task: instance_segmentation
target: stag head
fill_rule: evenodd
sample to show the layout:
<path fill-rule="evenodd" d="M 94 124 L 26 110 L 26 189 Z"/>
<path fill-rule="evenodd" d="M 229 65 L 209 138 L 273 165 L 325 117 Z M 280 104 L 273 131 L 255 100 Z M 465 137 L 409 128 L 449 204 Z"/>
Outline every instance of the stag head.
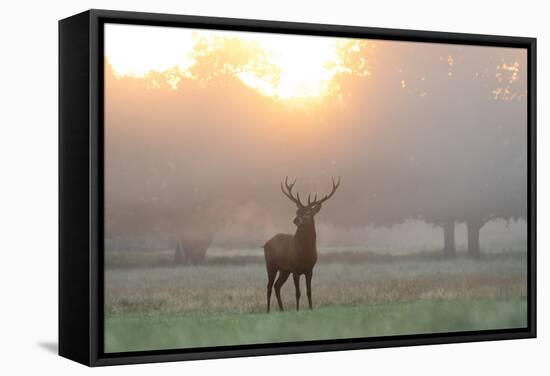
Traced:
<path fill-rule="evenodd" d="M 285 176 L 284 187 L 281 181 L 281 189 L 284 195 L 297 205 L 296 217 L 293 222 L 298 226 L 312 224 L 314 221 L 314 216 L 321 210 L 322 204 L 333 196 L 340 184 L 340 176 L 337 182 L 332 177 L 332 187 L 331 192 L 320 199 L 317 199 L 317 193 L 315 193 L 312 200 L 312 195 L 308 193 L 307 204 L 302 203 L 299 192 L 294 195 L 292 191 L 297 180 L 296 179 L 291 183 L 288 182 L 288 175 L 286 178 Z"/>

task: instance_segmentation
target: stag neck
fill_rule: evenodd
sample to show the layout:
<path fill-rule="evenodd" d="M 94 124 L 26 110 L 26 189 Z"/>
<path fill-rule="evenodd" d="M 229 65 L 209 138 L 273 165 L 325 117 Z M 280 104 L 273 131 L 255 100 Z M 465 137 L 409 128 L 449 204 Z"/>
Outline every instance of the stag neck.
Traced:
<path fill-rule="evenodd" d="M 297 229 L 295 234 L 295 238 L 296 244 L 301 252 L 306 253 L 316 253 L 316 233 L 315 222 L 312 220 L 311 224 L 304 225 L 300 225 Z"/>

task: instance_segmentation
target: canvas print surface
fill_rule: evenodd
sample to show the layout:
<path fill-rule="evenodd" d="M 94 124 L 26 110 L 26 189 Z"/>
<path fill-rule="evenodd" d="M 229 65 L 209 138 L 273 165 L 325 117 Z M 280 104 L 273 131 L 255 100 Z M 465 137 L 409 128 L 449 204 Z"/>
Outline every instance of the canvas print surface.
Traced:
<path fill-rule="evenodd" d="M 104 349 L 106 353 L 308 341 L 523 328 L 527 326 L 527 58 L 526 49 L 206 30 L 171 27 L 106 24 L 104 35 Z"/>

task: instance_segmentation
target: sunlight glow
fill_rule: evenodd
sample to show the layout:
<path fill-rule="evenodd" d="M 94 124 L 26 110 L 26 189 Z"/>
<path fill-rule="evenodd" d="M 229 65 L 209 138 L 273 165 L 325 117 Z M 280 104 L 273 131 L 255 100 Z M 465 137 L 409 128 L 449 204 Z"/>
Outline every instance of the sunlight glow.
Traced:
<path fill-rule="evenodd" d="M 191 66 L 193 62 L 188 53 L 193 49 L 194 42 L 190 29 L 116 24 L 105 24 L 104 46 L 105 56 L 119 75 L 128 75 L 143 76 L 151 70 L 162 71 L 177 66 L 184 70 Z"/>
<path fill-rule="evenodd" d="M 279 73 L 276 81 L 255 70 L 237 73 L 237 75 L 244 84 L 256 90 L 263 95 L 283 100 L 306 99 L 313 99 L 322 97 L 330 92 L 333 77 L 344 69 L 339 64 L 337 47 L 340 40 L 336 38 L 239 32 L 218 31 L 148 26 L 107 24 L 105 34 L 105 56 L 118 75 L 128 75 L 143 76 L 152 70 L 163 71 L 176 66 L 184 73 L 194 64 L 192 54 L 197 45 L 199 38 L 205 39 L 230 37 L 255 43 L 265 52 L 268 62 L 278 68 Z"/>
<path fill-rule="evenodd" d="M 279 81 L 276 85 L 272 85 L 253 73 L 243 74 L 239 76 L 246 84 L 256 89 L 265 95 L 277 97 L 283 99 L 315 97 L 319 97 L 328 93 L 331 81 L 335 74 L 339 72 L 339 67 L 336 54 L 336 47 L 337 39 L 331 39 L 315 37 L 258 35 L 255 39 L 262 48 L 268 53 L 270 62 L 280 69 Z"/>

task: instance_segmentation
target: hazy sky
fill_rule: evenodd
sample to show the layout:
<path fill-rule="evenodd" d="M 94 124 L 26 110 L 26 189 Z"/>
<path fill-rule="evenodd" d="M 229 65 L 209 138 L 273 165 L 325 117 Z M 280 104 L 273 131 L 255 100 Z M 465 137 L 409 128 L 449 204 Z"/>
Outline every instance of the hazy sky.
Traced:
<path fill-rule="evenodd" d="M 273 231 L 291 231 L 294 207 L 280 192 L 279 183 L 287 175 L 298 178 L 297 188 L 305 195 L 309 192 L 326 193 L 332 176 L 342 176 L 342 187 L 318 215 L 318 221 L 341 229 L 395 224 L 411 217 L 433 223 L 444 216 L 460 222 L 473 216 L 502 218 L 519 217 L 526 207 L 526 51 L 519 49 L 217 31 L 203 31 L 177 28 L 108 24 L 105 31 L 106 84 L 105 88 L 106 198 L 107 232 L 114 234 L 135 233 L 170 234 L 214 227 L 211 231 L 221 232 L 230 227 L 244 238 Z"/>

